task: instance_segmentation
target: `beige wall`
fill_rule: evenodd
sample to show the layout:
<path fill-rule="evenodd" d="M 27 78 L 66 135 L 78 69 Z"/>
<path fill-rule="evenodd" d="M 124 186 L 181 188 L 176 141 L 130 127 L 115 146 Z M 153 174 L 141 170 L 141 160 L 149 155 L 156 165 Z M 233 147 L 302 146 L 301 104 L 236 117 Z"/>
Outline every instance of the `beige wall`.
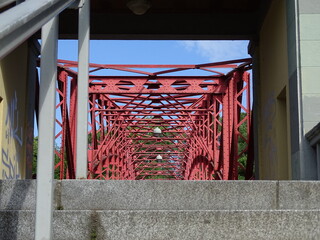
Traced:
<path fill-rule="evenodd" d="M 24 43 L 3 59 L 0 62 L 0 97 L 3 99 L 0 106 L 0 149 L 1 153 L 0 170 L 0 179 L 6 179 L 11 178 L 15 179 L 20 178 L 25 178 L 26 170 L 26 136 L 27 132 L 26 117 L 28 105 L 26 107 L 27 97 L 27 78 L 28 74 L 27 70 L 28 66 L 28 44 Z"/>
<path fill-rule="evenodd" d="M 288 72 L 287 49 L 287 40 L 286 9 L 285 0 L 272 1 L 273 2 L 263 24 L 260 34 L 259 45 L 259 56 L 260 67 L 259 88 L 257 94 L 259 103 L 257 118 L 258 116 L 258 144 L 259 150 L 258 154 L 259 160 L 259 179 L 291 179 L 290 152 L 290 136 L 289 115 Z"/>

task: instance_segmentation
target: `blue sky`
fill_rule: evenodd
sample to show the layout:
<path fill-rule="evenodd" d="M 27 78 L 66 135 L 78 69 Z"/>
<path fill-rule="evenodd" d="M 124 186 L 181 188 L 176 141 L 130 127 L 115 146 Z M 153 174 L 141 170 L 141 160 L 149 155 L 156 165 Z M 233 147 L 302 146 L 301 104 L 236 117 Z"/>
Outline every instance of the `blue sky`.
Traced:
<path fill-rule="evenodd" d="M 247 53 L 247 49 L 248 41 L 166 41 L 160 40 L 156 41 L 150 40 L 143 41 L 125 40 L 92 40 L 90 43 L 90 62 L 94 63 L 109 64 L 197 64 L 220 61 L 230 60 L 250 57 Z M 77 61 L 77 42 L 73 40 L 60 40 L 58 56 L 61 59 Z"/>

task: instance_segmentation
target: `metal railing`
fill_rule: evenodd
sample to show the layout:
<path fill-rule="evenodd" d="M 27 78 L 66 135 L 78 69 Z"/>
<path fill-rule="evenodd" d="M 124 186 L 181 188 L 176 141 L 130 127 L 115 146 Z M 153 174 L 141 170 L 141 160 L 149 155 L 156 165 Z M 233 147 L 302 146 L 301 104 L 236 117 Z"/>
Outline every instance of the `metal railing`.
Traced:
<path fill-rule="evenodd" d="M 85 107 L 87 105 L 89 53 L 90 13 L 90 0 L 28 0 L 8 9 L 0 14 L 0 60 L 2 59 L 35 33 L 41 29 L 42 34 L 41 39 L 41 61 L 40 84 L 39 115 L 39 139 L 38 154 L 37 177 L 36 215 L 35 240 L 47 240 L 52 239 L 53 188 L 54 149 L 55 117 L 55 96 L 57 73 L 58 16 L 61 12 L 72 5 L 79 9 L 79 43 L 78 54 L 79 58 L 78 95 L 78 106 L 84 106 L 77 110 L 78 132 L 87 131 L 87 113 L 88 109 Z M 81 149 L 86 149 L 87 138 L 80 135 L 77 140 L 77 178 L 85 178 L 87 174 L 87 152 Z M 2 0 L 0 4 L 3 7 L 15 2 L 11 0 Z"/>

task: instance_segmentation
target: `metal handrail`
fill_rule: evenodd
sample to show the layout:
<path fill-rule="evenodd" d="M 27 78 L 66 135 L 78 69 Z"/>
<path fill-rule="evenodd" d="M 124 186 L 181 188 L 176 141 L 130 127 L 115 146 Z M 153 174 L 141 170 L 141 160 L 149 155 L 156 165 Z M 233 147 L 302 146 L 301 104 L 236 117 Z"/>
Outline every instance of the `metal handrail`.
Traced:
<path fill-rule="evenodd" d="M 0 14 L 0 60 L 17 47 L 41 28 L 45 24 L 51 19 L 58 15 L 65 9 L 79 0 L 29 0 L 24 2 L 23 2 Z"/>

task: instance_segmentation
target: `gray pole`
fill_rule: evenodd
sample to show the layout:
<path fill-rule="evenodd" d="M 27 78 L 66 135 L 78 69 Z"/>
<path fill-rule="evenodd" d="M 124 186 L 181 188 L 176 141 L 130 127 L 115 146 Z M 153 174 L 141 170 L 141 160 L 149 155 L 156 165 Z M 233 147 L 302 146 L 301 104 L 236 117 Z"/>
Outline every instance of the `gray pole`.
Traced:
<path fill-rule="evenodd" d="M 83 179 L 87 178 L 87 165 L 88 131 L 87 123 L 88 119 L 88 87 L 89 65 L 89 52 L 90 30 L 90 0 L 82 0 L 79 7 L 79 25 L 78 29 L 79 33 L 78 50 L 78 65 L 78 85 L 77 108 L 77 131 L 76 164 L 76 179 Z"/>
<path fill-rule="evenodd" d="M 53 201 L 53 183 L 54 161 L 54 145 L 55 123 L 55 102 L 57 71 L 57 49 L 58 27 L 58 18 L 55 17 L 42 27 L 41 61 L 40 84 L 39 115 L 39 130 L 37 176 L 37 187 L 36 210 L 35 240 L 50 240 L 52 237 L 52 223 Z"/>
<path fill-rule="evenodd" d="M 320 143 L 319 141 L 316 145 L 316 150 L 317 166 L 317 175 L 318 173 L 317 179 L 320 180 Z"/>

